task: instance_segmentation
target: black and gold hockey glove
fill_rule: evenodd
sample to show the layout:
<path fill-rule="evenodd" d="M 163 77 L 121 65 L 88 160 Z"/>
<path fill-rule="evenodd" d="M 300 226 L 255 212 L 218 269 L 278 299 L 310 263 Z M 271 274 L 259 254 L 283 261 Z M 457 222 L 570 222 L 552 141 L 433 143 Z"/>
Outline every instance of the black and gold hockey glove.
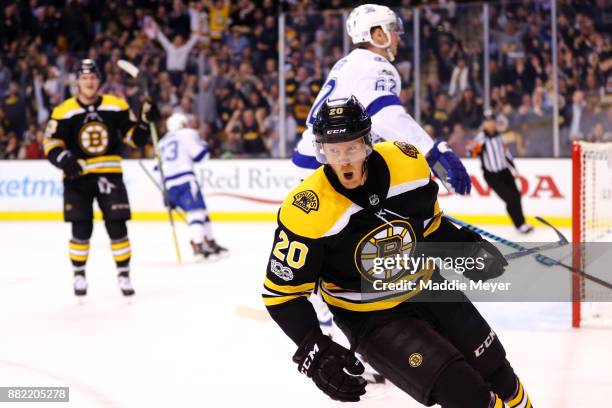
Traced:
<path fill-rule="evenodd" d="M 299 347 L 293 357 L 293 361 L 298 364 L 298 370 L 313 380 L 317 387 L 334 400 L 346 402 L 356 402 L 360 400 L 360 396 L 365 394 L 366 381 L 361 375 L 364 371 L 364 367 L 351 351 L 334 342 L 328 337 L 319 332 L 315 332 L 308 335 Z"/>
<path fill-rule="evenodd" d="M 467 270 L 463 275 L 473 281 L 486 281 L 500 276 L 503 274 L 508 263 L 502 253 L 490 242 L 484 239 L 477 233 L 463 226 L 460 230 L 466 237 L 465 248 L 466 248 L 465 255 L 474 259 L 481 259 L 484 266 L 482 269 L 475 268 Z"/>
<path fill-rule="evenodd" d="M 141 107 L 140 121 L 148 125 L 149 123 L 154 122 L 158 122 L 161 118 L 161 113 L 159 109 L 155 103 L 150 99 L 146 99 L 143 103 Z"/>
<path fill-rule="evenodd" d="M 58 164 L 63 171 L 67 179 L 73 179 L 81 175 L 83 171 L 83 169 L 74 155 L 68 151 L 65 151 L 64 153 L 60 153 Z M 63 158 L 61 155 L 63 154 Z"/>

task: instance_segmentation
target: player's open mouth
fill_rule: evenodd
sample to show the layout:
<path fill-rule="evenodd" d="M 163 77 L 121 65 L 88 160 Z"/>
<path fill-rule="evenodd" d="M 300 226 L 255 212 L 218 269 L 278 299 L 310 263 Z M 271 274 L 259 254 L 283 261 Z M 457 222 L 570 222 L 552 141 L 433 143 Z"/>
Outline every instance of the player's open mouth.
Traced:
<path fill-rule="evenodd" d="M 351 172 L 343 172 L 343 177 L 347 180 L 352 180 L 353 176 L 354 176 L 354 172 L 350 171 Z"/>

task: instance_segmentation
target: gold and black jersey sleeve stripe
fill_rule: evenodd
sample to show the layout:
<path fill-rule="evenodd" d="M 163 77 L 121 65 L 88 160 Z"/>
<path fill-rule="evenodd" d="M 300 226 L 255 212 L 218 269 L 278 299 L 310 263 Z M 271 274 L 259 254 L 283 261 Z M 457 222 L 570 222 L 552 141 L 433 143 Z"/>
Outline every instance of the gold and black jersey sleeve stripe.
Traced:
<path fill-rule="evenodd" d="M 318 329 L 318 321 L 312 305 L 307 299 L 315 289 L 322 262 L 322 248 L 319 241 L 295 234 L 281 222 L 279 216 L 278 227 L 275 232 L 274 240 L 267 266 L 262 295 L 264 303 L 272 317 L 291 338 L 298 344 L 310 331 Z"/>

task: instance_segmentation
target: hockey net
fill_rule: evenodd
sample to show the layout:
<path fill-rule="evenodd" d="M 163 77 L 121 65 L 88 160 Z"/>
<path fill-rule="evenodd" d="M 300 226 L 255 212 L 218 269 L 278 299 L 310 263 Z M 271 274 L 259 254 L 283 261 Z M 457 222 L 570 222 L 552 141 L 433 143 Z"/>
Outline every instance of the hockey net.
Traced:
<path fill-rule="evenodd" d="M 601 265 L 602 260 L 597 258 L 607 247 L 606 242 L 612 242 L 612 143 L 600 143 L 574 142 L 572 150 L 573 183 L 572 222 L 573 254 L 573 266 L 590 274 L 609 281 L 606 271 L 612 269 Z M 609 289 L 573 274 L 572 279 L 572 323 L 573 327 L 588 326 L 597 326 L 612 327 L 612 294 Z"/>

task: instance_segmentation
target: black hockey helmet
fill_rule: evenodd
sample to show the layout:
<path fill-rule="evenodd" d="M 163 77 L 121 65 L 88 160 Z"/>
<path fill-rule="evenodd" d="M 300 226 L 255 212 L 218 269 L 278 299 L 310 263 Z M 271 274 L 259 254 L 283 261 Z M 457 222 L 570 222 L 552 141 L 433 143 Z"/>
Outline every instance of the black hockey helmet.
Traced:
<path fill-rule="evenodd" d="M 319 110 L 314 122 L 313 127 L 315 150 L 317 160 L 322 163 L 329 163 L 322 146 L 325 144 L 346 142 L 361 138 L 366 146 L 365 152 L 367 157 L 372 151 L 372 142 L 370 133 L 371 129 L 371 121 L 370 117 L 364 108 L 354 96 L 351 96 L 347 99 L 327 100 Z"/>
<path fill-rule="evenodd" d="M 100 79 L 101 77 L 100 72 L 97 66 L 97 65 L 93 59 L 84 59 L 80 61 L 77 72 L 77 77 L 85 73 L 92 73 L 96 74 Z"/>

